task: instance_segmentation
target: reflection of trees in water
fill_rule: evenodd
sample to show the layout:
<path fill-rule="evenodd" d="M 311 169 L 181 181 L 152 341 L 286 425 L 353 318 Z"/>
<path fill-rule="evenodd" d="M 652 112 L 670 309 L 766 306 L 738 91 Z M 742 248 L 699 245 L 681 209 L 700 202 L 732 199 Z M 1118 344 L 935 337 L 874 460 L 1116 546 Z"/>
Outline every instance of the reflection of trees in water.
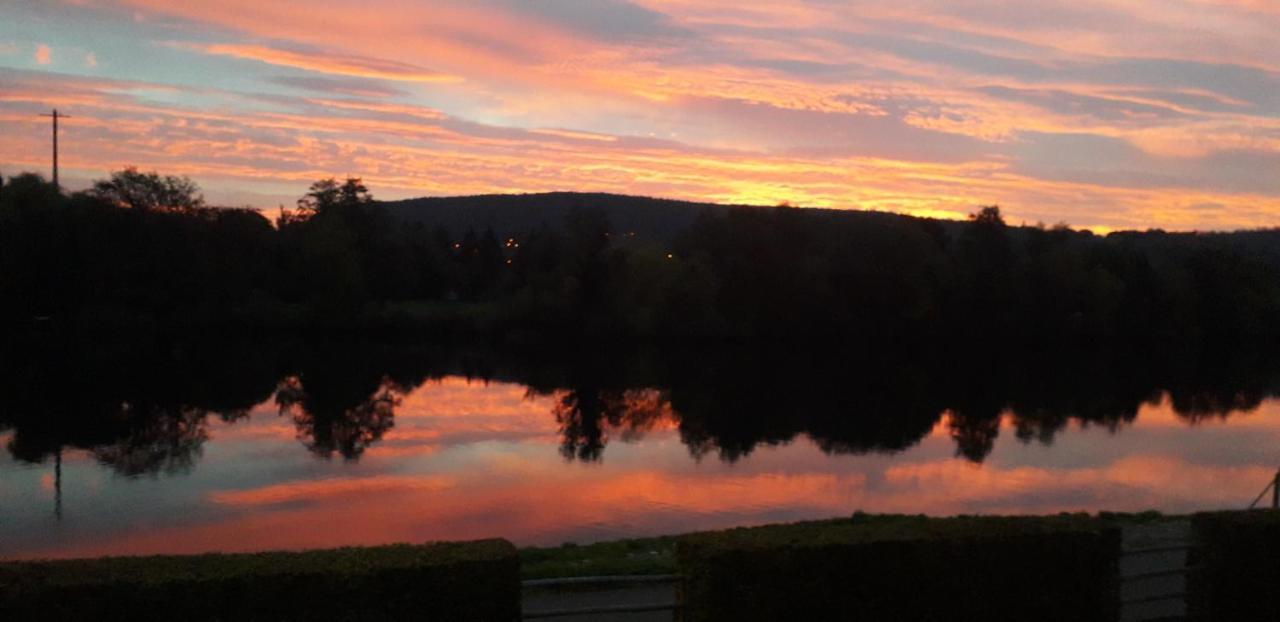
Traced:
<path fill-rule="evenodd" d="M 183 407 L 146 412 L 145 408 L 125 403 L 121 408 L 121 414 L 129 420 L 124 434 L 110 443 L 94 447 L 91 452 L 99 462 L 126 476 L 162 473 L 171 474 L 188 472 L 201 455 L 204 442 L 209 438 L 206 422 L 209 411 L 188 407 Z"/>
<path fill-rule="evenodd" d="M 807 434 L 826 453 L 898 452 L 918 443 L 942 420 L 960 458 L 982 463 L 994 448 L 1003 421 L 1008 421 L 1017 440 L 1048 445 L 1073 421 L 1083 426 L 1102 426 L 1114 433 L 1135 421 L 1142 406 L 1159 404 L 1167 390 L 1174 413 L 1190 422 L 1252 411 L 1264 400 L 1280 394 L 1276 362 L 1243 354 L 1228 359 L 1183 352 L 1141 354 L 1092 351 L 1034 353 L 1022 358 L 989 355 L 959 367 L 931 364 L 928 357 L 871 365 L 838 359 L 800 358 L 784 354 L 689 365 L 671 376 L 673 412 L 683 440 L 696 458 L 715 452 L 725 461 L 737 461 L 758 446 L 785 444 L 801 433 Z"/>
<path fill-rule="evenodd" d="M 357 344 L 341 344 L 318 350 L 293 351 L 275 342 L 103 343 L 96 349 L 54 348 L 42 343 L 35 350 L 0 352 L 0 426 L 14 428 L 6 449 L 19 461 L 42 462 L 69 446 L 87 450 L 105 466 L 125 475 L 184 472 L 198 461 L 209 435 L 210 416 L 231 424 L 246 418 L 252 408 L 279 394 L 277 405 L 293 419 L 306 446 L 321 456 L 336 453 L 353 460 L 391 428 L 401 396 L 418 384 L 431 363 L 408 354 L 398 357 L 380 350 L 370 354 Z M 304 371 L 287 376 L 280 371 L 293 367 Z M 302 364 L 281 364 L 286 358 Z"/>
<path fill-rule="evenodd" d="M 1265 392 L 1254 389 L 1243 390 L 1220 389 L 1203 389 L 1196 391 L 1176 390 L 1169 393 L 1170 401 L 1174 410 L 1178 415 L 1192 423 L 1215 419 L 1225 419 L 1232 414 L 1247 413 L 1256 410 L 1269 395 Z"/>
<path fill-rule="evenodd" d="M 615 432 L 626 442 L 637 440 L 659 423 L 671 417 L 669 401 L 664 392 L 653 389 L 577 389 L 557 391 L 553 394 L 553 413 L 559 426 L 562 440 L 560 451 L 565 458 L 571 460 L 595 461 L 599 460 L 611 432 Z"/>
<path fill-rule="evenodd" d="M 992 450 L 1000 431 L 1001 417 L 1007 406 L 1008 395 L 1001 392 L 999 383 L 1007 378 L 1000 374 L 993 374 L 992 383 L 965 382 L 958 386 L 958 392 L 947 399 L 947 409 L 939 415 L 945 417 L 949 434 L 956 446 L 956 455 L 973 462 L 982 462 Z M 983 366 L 991 369 L 990 364 Z"/>
<path fill-rule="evenodd" d="M 66 448 L 87 449 L 102 465 L 127 476 L 182 473 L 192 469 L 209 437 L 208 420 L 211 415 L 233 422 L 247 415 L 248 409 L 268 398 L 275 383 L 275 353 L 239 339 L 180 344 L 133 335 L 117 340 L 102 334 L 87 348 L 74 336 L 61 341 L 58 335 L 24 346 L 0 350 L 0 421 L 7 421 L 15 428 L 7 449 L 19 461 L 42 462 Z"/>
<path fill-rule="evenodd" d="M 328 459 L 335 453 L 348 460 L 358 459 L 366 449 L 381 439 L 394 425 L 395 409 L 409 390 L 385 379 L 370 393 L 365 393 L 363 397 L 337 394 L 318 390 L 309 392 L 298 376 L 290 376 L 281 381 L 275 399 L 280 414 L 289 416 L 296 426 L 298 437 L 310 451 Z"/>
<path fill-rule="evenodd" d="M 695 460 L 712 454 L 727 462 L 741 460 L 760 446 L 782 446 L 803 433 L 828 454 L 894 453 L 916 445 L 941 422 L 961 458 L 979 464 L 991 453 L 1006 421 L 1018 442 L 1049 445 L 1068 425 L 1101 426 L 1113 433 L 1134 422 L 1142 405 L 1158 405 L 1167 391 L 1174 413 L 1191 422 L 1253 410 L 1265 399 L 1280 393 L 1274 366 L 1253 363 L 1246 357 L 1225 370 L 1220 359 L 1169 359 L 1098 351 L 1085 353 L 1032 353 L 1020 358 L 992 354 L 967 358 L 962 366 L 925 357 L 872 362 L 771 352 L 744 356 L 720 353 L 666 361 L 660 380 L 646 395 L 660 396 L 661 408 L 636 404 L 626 378 L 611 378 L 607 389 L 598 388 L 604 382 L 576 382 L 575 388 L 542 392 L 556 396 L 552 411 L 561 431 L 561 453 L 568 459 L 599 461 L 611 437 L 633 433 L 664 419 L 670 420 Z M 590 378 L 606 375 L 596 368 Z"/>
<path fill-rule="evenodd" d="M 277 383 L 274 400 L 280 414 L 288 416 L 295 425 L 298 439 L 317 456 L 329 458 L 336 454 L 347 460 L 357 460 L 394 426 L 395 411 L 404 397 L 431 376 L 442 374 L 439 361 L 412 347 L 361 343 L 318 343 L 297 351 L 290 373 Z"/>
<path fill-rule="evenodd" d="M 981 413 L 974 415 L 955 410 L 945 411 L 950 436 L 956 445 L 956 454 L 974 462 L 982 462 L 994 447 L 994 443 L 999 434 L 1000 414 Z"/>
<path fill-rule="evenodd" d="M 551 412 L 561 432 L 560 453 L 571 460 L 600 461 L 610 440 L 635 440 L 657 427 L 671 425 L 695 459 L 713 455 L 730 462 L 749 456 L 757 447 L 785 444 L 804 434 L 828 454 L 894 453 L 913 447 L 941 423 L 962 458 L 981 463 L 993 448 L 1005 420 L 1019 442 L 1051 444 L 1059 432 L 1075 424 L 1119 430 L 1134 421 L 1141 406 L 1166 399 L 1178 417 L 1192 423 L 1249 412 L 1280 392 L 1276 361 L 1242 353 L 1214 357 L 1193 353 L 1024 353 L 1022 357 L 966 353 L 963 361 L 924 354 L 842 352 L 820 356 L 804 351 L 702 351 L 653 357 L 610 355 L 607 361 L 554 350 L 526 355 L 469 351 L 430 356 L 402 347 L 329 344 L 292 350 L 252 343 L 249 350 L 209 347 L 176 348 L 164 357 L 86 355 L 76 358 L 55 357 L 50 349 L 11 358 L 0 352 L 0 429 L 11 429 L 6 448 L 18 460 L 40 463 L 66 446 L 87 449 L 103 464 L 125 475 L 183 472 L 199 460 L 213 415 L 228 423 L 243 420 L 254 405 L 271 403 L 292 422 L 302 443 L 318 456 L 357 459 L 389 433 L 402 398 L 429 377 L 456 374 L 528 384 L 530 394 L 551 396 Z"/>
<path fill-rule="evenodd" d="M 8 450 L 17 459 L 30 462 L 42 462 L 50 455 L 67 446 L 87 449 L 98 462 L 122 475 L 129 476 L 164 474 L 171 475 L 188 472 L 201 457 L 204 444 L 209 438 L 207 421 L 212 412 L 202 408 L 180 405 L 122 403 L 100 406 L 90 411 L 79 411 L 84 418 L 75 421 L 70 429 L 51 428 L 38 430 L 25 426 L 9 441 Z M 225 421 L 234 421 L 247 415 L 247 409 L 215 413 Z"/>

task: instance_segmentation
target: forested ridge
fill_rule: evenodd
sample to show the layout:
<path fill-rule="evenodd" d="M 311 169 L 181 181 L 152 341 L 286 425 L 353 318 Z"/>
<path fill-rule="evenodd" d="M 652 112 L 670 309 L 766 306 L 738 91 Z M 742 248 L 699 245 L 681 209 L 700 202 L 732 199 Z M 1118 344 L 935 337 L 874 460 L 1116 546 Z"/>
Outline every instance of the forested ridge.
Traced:
<path fill-rule="evenodd" d="M 208 207 L 191 180 L 125 169 L 85 191 L 67 195 L 33 173 L 7 178 L 0 188 L 0 316 L 11 326 L 116 326 L 389 329 L 436 335 L 734 340 L 811 338 L 926 340 L 958 336 L 988 340 L 1257 340 L 1280 334 L 1280 230 L 1225 233 L 1120 232 L 1102 236 L 1064 226 L 1009 226 L 996 206 L 977 208 L 968 222 L 949 222 L 884 213 L 771 207 L 715 206 L 609 195 L 553 194 L 510 199 L 462 198 L 391 204 L 376 203 L 359 179 L 317 181 L 295 207 L 276 212 Z M 460 228 L 462 205 L 488 216 Z"/>

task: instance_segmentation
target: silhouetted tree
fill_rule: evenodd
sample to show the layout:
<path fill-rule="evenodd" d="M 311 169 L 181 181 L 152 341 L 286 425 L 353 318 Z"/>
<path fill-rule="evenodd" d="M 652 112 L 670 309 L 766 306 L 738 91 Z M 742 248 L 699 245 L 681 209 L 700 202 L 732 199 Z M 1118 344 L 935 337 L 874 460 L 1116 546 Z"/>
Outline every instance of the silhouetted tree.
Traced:
<path fill-rule="evenodd" d="M 302 211 L 313 214 L 319 214 L 331 211 L 354 209 L 372 203 L 372 197 L 360 178 L 348 178 L 340 185 L 335 178 L 328 178 L 313 183 L 306 194 L 298 200 L 297 207 Z"/>
<path fill-rule="evenodd" d="M 50 208 L 57 206 L 62 198 L 59 190 L 50 182 L 44 179 L 40 174 L 27 172 L 11 177 L 5 187 L 3 195 L 0 195 L 0 214 L 7 214 L 10 219 L 16 216 L 15 212 L 22 210 L 34 210 Z"/>
<path fill-rule="evenodd" d="M 955 250 L 956 254 L 958 279 L 954 280 L 950 295 L 953 306 L 952 316 L 955 320 L 952 330 L 991 340 L 998 340 L 1018 332 L 1017 320 L 1011 301 L 1015 299 L 1014 256 L 1006 225 L 997 206 L 989 206 L 970 216 L 970 225 L 963 230 Z"/>
<path fill-rule="evenodd" d="M 342 184 L 331 178 L 314 182 L 307 194 L 298 200 L 298 213 L 282 216 L 281 234 L 287 286 L 293 298 L 307 301 L 318 316 L 324 318 L 347 318 L 357 313 L 372 289 L 375 295 L 384 295 L 393 288 L 382 285 L 395 274 L 381 271 L 385 266 L 384 257 L 389 254 L 408 263 L 397 246 L 387 244 L 391 229 L 372 204 L 372 198 L 359 178 L 349 178 Z"/>
<path fill-rule="evenodd" d="M 1217 234 L 1130 232 L 1100 236 L 1063 227 L 1010 227 L 997 206 L 981 207 L 968 222 L 943 222 L 882 213 L 791 208 L 695 208 L 680 214 L 673 205 L 650 206 L 685 229 L 674 240 L 645 238 L 634 231 L 614 231 L 609 214 L 623 214 L 627 229 L 654 224 L 616 208 L 619 201 L 648 215 L 638 198 L 568 195 L 545 198 L 547 221 L 521 212 L 518 226 L 484 221 L 489 198 L 460 199 L 478 213 L 472 221 L 450 211 L 455 239 L 441 220 L 398 218 L 356 178 L 319 180 L 274 225 L 256 211 L 206 208 L 191 180 L 128 168 L 68 198 L 36 174 L 5 179 L 0 196 L 0 318 L 18 323 L 53 321 L 173 326 L 340 327 L 346 330 L 413 328 L 446 337 L 490 333 L 548 340 L 581 336 L 656 339 L 835 340 L 843 344 L 951 342 L 962 352 L 1026 343 L 1068 343 L 1086 340 L 1147 344 L 1172 339 L 1236 344 L 1280 335 L 1280 230 Z"/>
<path fill-rule="evenodd" d="M 197 184 L 185 176 L 160 175 L 156 172 L 140 172 L 135 166 L 111 173 L 109 179 L 96 181 L 88 192 L 94 196 L 118 206 L 143 211 L 194 211 L 202 208 L 206 205 Z"/>

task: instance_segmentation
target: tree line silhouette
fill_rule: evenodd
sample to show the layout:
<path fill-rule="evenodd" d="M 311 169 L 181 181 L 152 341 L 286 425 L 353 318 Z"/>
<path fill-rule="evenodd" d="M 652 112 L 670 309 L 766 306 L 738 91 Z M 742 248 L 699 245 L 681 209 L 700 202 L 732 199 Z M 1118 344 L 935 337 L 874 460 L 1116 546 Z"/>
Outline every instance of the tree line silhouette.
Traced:
<path fill-rule="evenodd" d="M 235 424 L 255 409 L 272 411 L 294 424 L 299 443 L 318 458 L 358 460 L 393 429 L 400 400 L 429 380 L 449 376 L 525 384 L 529 395 L 550 398 L 549 412 L 561 431 L 560 453 L 568 460 L 600 461 L 610 441 L 636 439 L 658 426 L 674 426 L 692 457 L 737 461 L 763 445 L 780 445 L 805 435 L 828 454 L 894 453 L 914 446 L 944 420 L 959 457 L 979 463 L 991 452 L 1006 417 L 1020 442 L 1049 444 L 1071 423 L 1119 431 L 1135 420 L 1141 406 L 1167 396 L 1175 413 L 1190 425 L 1249 412 L 1280 393 L 1280 360 L 1268 350 L 1237 348 L 1217 352 L 1174 347 L 1159 350 L 1039 349 L 994 352 L 891 348 L 863 352 L 760 347 L 651 349 L 578 347 L 522 350 L 454 347 L 303 338 L 180 340 L 123 336 L 98 340 L 92 347 L 43 339 L 7 340 L 0 356 L 0 433 L 10 432 L 6 449 L 18 461 L 41 462 L 65 448 L 85 449 L 104 465 L 127 476 L 184 472 L 198 461 L 214 420 Z"/>
<path fill-rule="evenodd" d="M 191 180 L 130 169 L 115 172 L 86 191 L 66 195 L 34 173 L 18 175 L 0 184 L 0 316 L 10 325 L 59 323 L 86 326 L 229 326 L 408 331 L 444 336 L 471 335 L 737 340 L 814 338 L 890 342 L 961 338 L 991 343 L 1096 339 L 1138 341 L 1238 341 L 1276 337 L 1280 321 L 1280 233 L 1274 230 L 1219 234 L 1128 232 L 1100 236 L 1062 226 L 1009 227 L 996 206 L 979 209 L 968 222 L 949 222 L 880 213 L 787 208 L 732 208 L 703 212 L 670 241 L 614 229 L 603 211 L 576 207 L 559 220 L 500 237 L 492 228 L 449 231 L 425 214 L 407 221 L 374 200 L 359 179 L 318 181 L 292 210 L 281 208 L 273 221 L 257 210 L 209 208 Z"/>

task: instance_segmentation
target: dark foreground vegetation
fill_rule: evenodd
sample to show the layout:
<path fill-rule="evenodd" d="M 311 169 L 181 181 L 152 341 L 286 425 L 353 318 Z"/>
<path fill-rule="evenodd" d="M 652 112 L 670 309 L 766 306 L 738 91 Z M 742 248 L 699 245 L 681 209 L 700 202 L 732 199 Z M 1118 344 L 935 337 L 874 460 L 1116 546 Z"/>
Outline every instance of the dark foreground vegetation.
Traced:
<path fill-rule="evenodd" d="M 478 334 L 543 338 L 587 337 L 745 339 L 835 338 L 866 341 L 924 341 L 965 337 L 988 342 L 1098 339 L 1239 341 L 1275 337 L 1280 329 L 1280 231 L 1225 234 L 1117 233 L 1103 237 L 1065 227 L 1008 227 L 995 207 L 983 208 L 964 224 L 887 214 L 786 208 L 712 207 L 600 195 L 548 195 L 489 210 L 508 219 L 498 223 L 464 219 L 459 204 L 485 214 L 483 199 L 455 199 L 386 205 L 374 202 L 359 180 L 317 182 L 294 210 L 281 209 L 274 222 L 255 210 L 207 208 L 189 180 L 126 170 L 68 197 L 34 174 L 13 176 L 0 189 L 0 319 L 18 325 L 300 328 L 406 331 L 445 337 Z"/>
<path fill-rule="evenodd" d="M 1064 515 L 1037 517 L 973 517 L 875 516 L 858 513 L 849 518 L 699 533 L 659 539 L 520 551 L 503 541 L 342 549 L 329 551 L 0 563 L 0 614 L 4 619 L 251 620 L 519 620 L 520 578 L 610 572 L 677 572 L 681 578 L 682 619 L 700 622 L 794 619 L 817 620 L 925 621 L 942 619 L 1112 621 L 1120 619 L 1121 528 L 1164 519 L 1156 515 Z M 1201 620 L 1274 620 L 1279 612 L 1270 593 L 1280 570 L 1274 547 L 1280 546 L 1280 511 L 1202 513 L 1191 517 L 1191 572 L 1186 597 L 1190 613 Z M 623 557 L 649 547 L 662 552 L 653 567 L 638 567 Z"/>
<path fill-rule="evenodd" d="M 856 515 L 851 519 L 793 524 L 692 535 L 680 540 L 677 551 L 680 570 L 687 578 L 684 585 L 685 611 L 682 619 L 692 622 L 856 619 L 872 621 L 956 620 L 1009 621 L 1039 620 L 1068 622 L 1115 620 L 1118 612 L 1117 583 L 1120 532 L 1116 526 L 1088 515 L 1020 518 L 974 517 L 935 519 L 902 516 L 878 518 Z"/>
<path fill-rule="evenodd" d="M 7 620 L 235 620 L 254 621 L 319 620 L 331 621 L 434 620 L 455 622 L 508 621 L 519 619 L 519 559 L 515 547 L 503 540 L 287 552 L 107 558 L 84 560 L 0 563 L 0 618 Z"/>
<path fill-rule="evenodd" d="M 1188 612 L 1197 619 L 1256 621 L 1280 619 L 1280 600 L 1264 596 L 1272 593 L 1280 579 L 1280 563 L 1274 553 L 1280 545 L 1280 512 L 1274 511 L 1256 512 L 1215 512 L 1195 515 L 1192 520 L 1193 531 L 1198 547 L 1192 550 L 1190 564 L 1203 570 L 1189 575 Z"/>

